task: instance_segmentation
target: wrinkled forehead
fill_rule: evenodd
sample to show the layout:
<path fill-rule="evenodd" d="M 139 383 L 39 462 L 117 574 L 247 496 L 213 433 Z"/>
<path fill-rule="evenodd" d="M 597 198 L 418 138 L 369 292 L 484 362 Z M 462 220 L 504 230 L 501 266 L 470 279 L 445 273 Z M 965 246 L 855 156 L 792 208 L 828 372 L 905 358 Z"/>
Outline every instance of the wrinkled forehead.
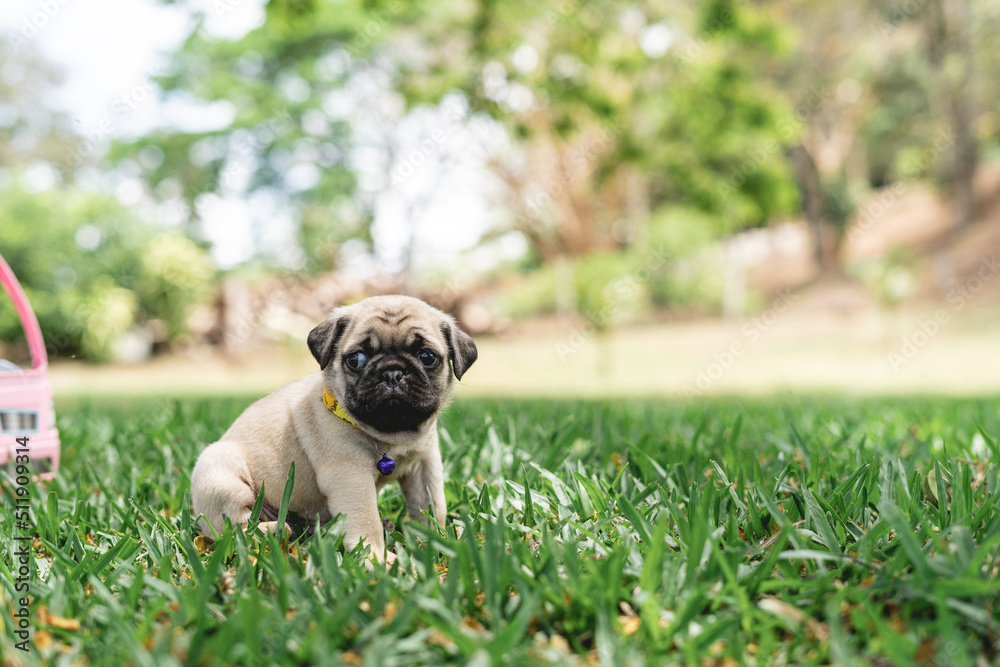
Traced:
<path fill-rule="evenodd" d="M 426 346 L 443 355 L 444 337 L 437 318 L 419 317 L 415 312 L 404 310 L 397 311 L 388 310 L 372 313 L 353 321 L 346 336 L 344 350 L 359 347 L 375 352 L 385 349 L 392 350 L 403 350 Z"/>

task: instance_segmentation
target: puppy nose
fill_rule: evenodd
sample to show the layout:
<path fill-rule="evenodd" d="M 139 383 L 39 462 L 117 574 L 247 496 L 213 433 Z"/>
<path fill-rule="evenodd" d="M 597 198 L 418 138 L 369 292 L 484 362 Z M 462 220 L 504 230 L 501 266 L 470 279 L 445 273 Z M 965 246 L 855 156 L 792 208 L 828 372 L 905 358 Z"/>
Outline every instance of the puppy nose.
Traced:
<path fill-rule="evenodd" d="M 402 378 L 404 374 L 402 370 L 394 369 L 392 370 L 387 370 L 382 373 L 382 379 L 391 385 L 398 384 Z"/>

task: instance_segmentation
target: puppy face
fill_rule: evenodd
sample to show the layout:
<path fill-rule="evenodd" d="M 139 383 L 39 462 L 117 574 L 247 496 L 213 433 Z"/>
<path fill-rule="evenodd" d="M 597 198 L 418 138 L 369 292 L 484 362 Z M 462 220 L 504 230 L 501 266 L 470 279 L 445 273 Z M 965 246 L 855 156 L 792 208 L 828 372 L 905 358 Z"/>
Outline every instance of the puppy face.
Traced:
<path fill-rule="evenodd" d="M 387 433 L 414 431 L 438 413 L 449 394 L 454 378 L 460 379 L 477 357 L 477 349 L 471 338 L 459 329 L 451 317 L 417 299 L 401 296 L 371 297 L 349 306 L 336 309 L 328 320 L 313 329 L 308 339 L 310 350 L 324 371 L 326 385 L 338 398 L 353 417 L 378 430 Z"/>

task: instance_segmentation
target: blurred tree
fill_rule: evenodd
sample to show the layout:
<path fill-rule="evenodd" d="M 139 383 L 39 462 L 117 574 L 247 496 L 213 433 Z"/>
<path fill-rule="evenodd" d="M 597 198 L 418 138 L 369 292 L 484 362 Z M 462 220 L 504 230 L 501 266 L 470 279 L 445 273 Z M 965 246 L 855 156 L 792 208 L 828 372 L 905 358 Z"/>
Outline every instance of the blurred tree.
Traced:
<path fill-rule="evenodd" d="M 164 158 L 144 173 L 155 191 L 182 192 L 196 221 L 198 198 L 208 193 L 275 191 L 297 206 L 300 242 L 313 270 L 329 269 L 337 244 L 349 236 L 366 235 L 374 201 L 360 197 L 358 174 L 373 157 L 353 150 L 361 143 L 346 106 L 361 99 L 359 89 L 384 84 L 383 95 L 365 98 L 373 117 L 395 104 L 391 90 L 402 92 L 410 108 L 442 102 L 451 92 L 462 92 L 471 114 L 485 113 L 504 124 L 514 142 L 511 150 L 491 151 L 485 159 L 499 177 L 515 227 L 528 237 L 543 262 L 560 255 L 578 256 L 642 239 L 641 228 L 654 208 L 680 202 L 711 213 L 720 233 L 759 224 L 794 207 L 797 192 L 781 151 L 785 141 L 777 124 L 786 110 L 780 94 L 754 68 L 782 52 L 782 29 L 746 3 L 717 2 L 699 14 L 657 3 L 614 0 L 552 5 L 519 1 L 411 6 L 395 0 L 337 3 L 269 2 L 266 22 L 237 41 L 216 40 L 199 28 L 175 55 L 171 72 L 160 80 L 166 94 L 234 105 L 234 119 L 220 129 L 195 132 L 165 130 L 115 150 L 115 160 L 137 156 L 152 144 Z M 391 167 L 392 146 L 382 146 L 382 164 Z"/>
<path fill-rule="evenodd" d="M 951 189 L 954 204 L 955 228 L 960 229 L 969 225 L 975 218 L 975 194 L 974 183 L 979 160 L 979 154 L 975 133 L 975 126 L 978 113 L 973 22 L 974 3 L 969 0 L 930 0 L 922 10 L 926 53 L 932 75 L 929 90 L 939 116 L 948 120 L 954 136 L 947 181 Z"/>
<path fill-rule="evenodd" d="M 326 271 L 335 265 L 339 244 L 350 237 L 369 241 L 373 201 L 357 195 L 356 162 L 367 157 L 354 152 L 357 135 L 350 132 L 350 121 L 359 98 L 352 94 L 382 76 L 380 63 L 365 59 L 372 41 L 392 19 L 389 10 L 373 9 L 359 0 L 338 3 L 268 2 L 266 22 L 235 41 L 211 36 L 204 28 L 204 19 L 172 57 L 168 72 L 158 80 L 165 97 L 201 103 L 218 103 L 231 110 L 233 118 L 220 127 L 191 131 L 166 127 L 137 140 L 117 144 L 111 154 L 111 161 L 138 160 L 154 194 L 162 199 L 178 196 L 186 202 L 190 230 L 197 238 L 207 236 L 199 226 L 213 223 L 197 210 L 207 195 L 233 196 L 253 200 L 253 195 L 263 195 L 291 214 L 306 272 Z M 142 154 L 154 150 L 158 159 L 143 165 Z M 265 243 L 256 250 L 267 259 L 270 249 Z"/>
<path fill-rule="evenodd" d="M 981 77 L 999 58 L 1000 12 L 988 2 L 939 0 L 908 3 L 851 1 L 825 5 L 811 0 L 768 3 L 774 17 L 784 16 L 794 29 L 796 57 L 780 75 L 781 87 L 794 97 L 796 116 L 802 125 L 801 144 L 789 152 L 803 196 L 803 213 L 813 226 L 817 260 L 821 266 L 838 268 L 838 248 L 823 248 L 819 231 L 824 224 L 836 229 L 838 242 L 856 204 L 874 188 L 901 181 L 938 177 L 950 192 L 955 206 L 956 228 L 968 224 L 973 215 L 973 188 L 978 150 L 977 128 L 991 125 L 978 111 L 986 99 L 994 106 L 999 99 L 995 77 Z"/>
<path fill-rule="evenodd" d="M 27 48 L 12 48 L 8 40 L 0 40 L 0 114 L 0 170 L 5 174 L 0 183 L 9 182 L 14 176 L 14 172 L 29 169 L 33 170 L 32 179 L 40 187 L 72 178 L 72 169 L 65 163 L 70 144 L 76 140 L 71 123 L 65 115 L 52 110 L 44 101 L 44 94 L 60 82 L 58 72 Z"/>
<path fill-rule="evenodd" d="M 0 250 L 21 282 L 39 320 L 51 355 L 76 355 L 93 360 L 107 360 L 115 343 L 138 326 L 154 329 L 154 337 L 168 343 L 184 332 L 190 307 L 203 296 L 215 273 L 203 249 L 175 233 L 159 233 L 110 195 L 86 191 L 73 185 L 81 161 L 72 159 L 82 141 L 65 115 L 45 103 L 46 96 L 59 82 L 59 74 L 27 47 L 12 48 L 8 40 L 0 40 L 0 181 Z M 20 324 L 10 301 L 0 297 L 0 339 L 6 343 L 24 340 Z"/>
<path fill-rule="evenodd" d="M 821 271 L 840 271 L 839 244 L 855 205 L 870 189 L 864 145 L 859 139 L 868 118 L 875 108 L 871 78 L 888 59 L 887 50 L 879 40 L 877 15 L 866 1 L 852 0 L 834 5 L 818 3 L 813 0 L 767 3 L 766 9 L 773 20 L 788 23 L 793 58 L 789 58 L 773 74 L 776 83 L 790 99 L 791 111 L 782 121 L 786 137 L 792 145 L 787 151 L 788 160 L 794 169 L 801 200 L 801 213 L 811 228 L 813 260 Z M 831 236 L 826 233 L 827 228 L 835 233 Z"/>
<path fill-rule="evenodd" d="M 115 160 L 137 159 L 156 194 L 184 197 L 194 226 L 199 219 L 198 204 L 210 193 L 251 199 L 262 192 L 292 209 L 307 272 L 333 267 L 341 242 L 358 236 L 370 243 L 376 196 L 384 194 L 401 146 L 392 129 L 409 110 L 442 109 L 446 100 L 460 98 L 462 123 L 485 118 L 506 128 L 506 136 L 479 153 L 496 176 L 507 216 L 488 239 L 516 228 L 527 238 L 539 265 L 569 257 L 570 274 L 589 265 L 576 259 L 620 249 L 648 251 L 653 240 L 667 237 L 663 212 L 681 210 L 680 218 L 710 229 L 710 240 L 801 210 L 812 227 L 815 259 L 820 266 L 838 268 L 838 247 L 826 245 L 824 230 L 843 232 L 857 202 L 883 183 L 937 173 L 955 186 L 958 209 L 965 210 L 976 161 L 976 132 L 991 125 L 976 109 L 986 100 L 996 101 L 998 83 L 979 77 L 998 45 L 980 25 L 995 25 L 997 13 L 986 0 L 972 0 L 967 12 L 953 0 L 910 3 L 850 1 L 825 5 L 814 0 L 768 1 L 713 0 L 693 6 L 622 0 L 540 3 L 517 0 L 412 5 L 395 0 L 350 0 L 336 4 L 297 0 L 270 0 L 264 24 L 235 41 L 216 38 L 199 27 L 176 55 L 161 83 L 168 96 L 232 106 L 232 121 L 197 132 L 168 129 L 115 149 Z M 413 197 L 399 215 L 412 222 L 428 209 L 427 197 Z M 931 149 L 941 132 L 957 132 L 948 161 Z M 440 166 L 456 156 L 430 151 Z M 408 258 L 414 247 L 412 232 L 404 253 Z"/>
<path fill-rule="evenodd" d="M 412 104 L 437 100 L 454 88 L 463 91 L 473 110 L 487 113 L 507 126 L 517 150 L 491 155 L 489 162 L 504 183 L 517 228 L 531 240 L 543 261 L 562 254 L 576 256 L 629 243 L 658 206 L 684 204 L 710 213 L 719 233 L 757 225 L 793 208 L 797 193 L 781 151 L 785 141 L 778 126 L 783 110 L 782 97 L 755 68 L 781 55 L 782 29 L 745 3 L 715 2 L 696 15 L 663 3 L 604 0 L 589 3 L 481 2 L 473 6 L 443 4 L 400 29 L 418 56 L 400 59 L 399 86 Z"/>

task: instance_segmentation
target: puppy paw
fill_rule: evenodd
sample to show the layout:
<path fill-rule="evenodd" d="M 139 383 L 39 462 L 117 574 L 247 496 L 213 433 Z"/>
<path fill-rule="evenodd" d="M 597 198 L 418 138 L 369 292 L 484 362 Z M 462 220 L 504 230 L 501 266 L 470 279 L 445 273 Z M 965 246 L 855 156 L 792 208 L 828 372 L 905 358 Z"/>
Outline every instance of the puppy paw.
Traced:
<path fill-rule="evenodd" d="M 394 552 L 388 551 L 384 554 L 385 561 L 381 552 L 369 552 L 364 562 L 364 567 L 366 572 L 372 572 L 376 567 L 383 568 L 387 570 L 392 568 L 393 564 L 397 562 L 397 556 Z"/>
<path fill-rule="evenodd" d="M 265 533 L 274 533 L 278 532 L 278 524 L 276 521 L 260 522 L 258 526 L 261 531 Z M 284 532 L 291 536 L 291 528 L 287 522 L 284 525 Z"/>

